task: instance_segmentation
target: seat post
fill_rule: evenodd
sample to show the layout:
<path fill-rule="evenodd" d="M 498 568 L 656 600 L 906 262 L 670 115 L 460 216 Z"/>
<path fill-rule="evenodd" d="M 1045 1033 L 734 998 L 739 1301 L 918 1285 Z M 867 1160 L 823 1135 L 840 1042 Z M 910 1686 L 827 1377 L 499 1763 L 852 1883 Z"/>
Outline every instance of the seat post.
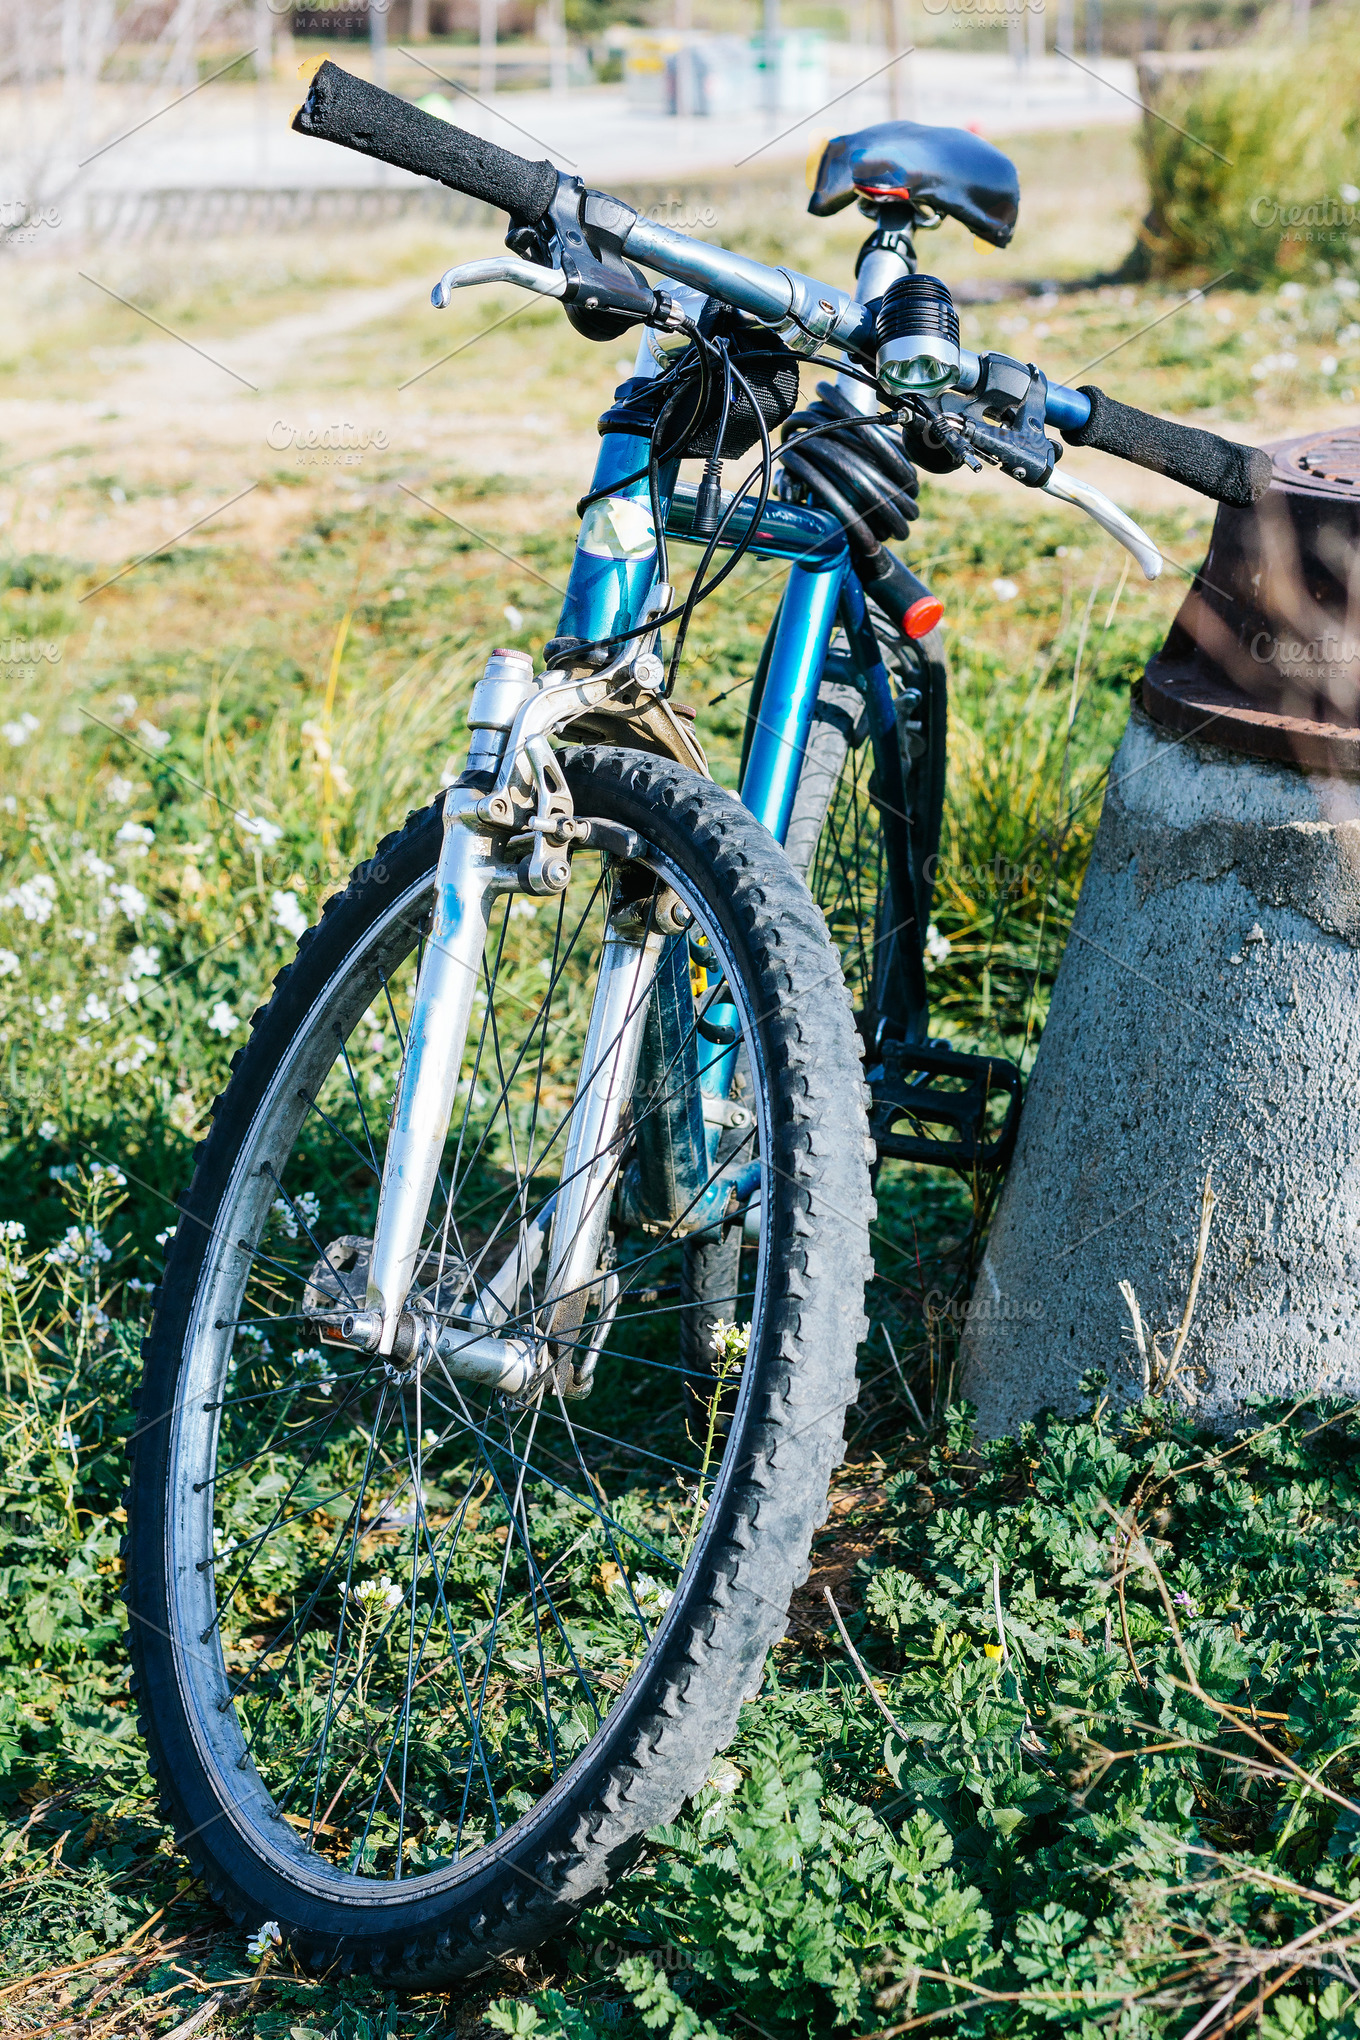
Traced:
<path fill-rule="evenodd" d="M 870 207 L 861 200 L 862 210 L 870 211 L 877 224 L 861 248 L 857 263 L 855 296 L 859 302 L 867 304 L 881 297 L 893 281 L 916 270 L 916 258 L 910 230 L 913 217 L 912 209 L 899 203 Z M 842 374 L 836 378 L 836 387 L 862 415 L 875 416 L 878 405 L 873 388 L 852 375 Z"/>

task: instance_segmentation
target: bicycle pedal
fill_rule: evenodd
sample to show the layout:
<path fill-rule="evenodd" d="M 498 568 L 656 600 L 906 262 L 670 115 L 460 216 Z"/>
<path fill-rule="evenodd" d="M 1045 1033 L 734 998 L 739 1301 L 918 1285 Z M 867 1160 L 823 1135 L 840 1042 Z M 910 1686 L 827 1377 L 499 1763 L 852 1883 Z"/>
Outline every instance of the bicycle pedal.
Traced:
<path fill-rule="evenodd" d="M 1022 1079 L 1018 1067 L 1007 1059 L 964 1053 L 940 1044 L 889 1044 L 885 1047 L 881 1062 L 867 1073 L 871 1090 L 870 1129 L 880 1157 L 972 1171 L 1005 1168 L 1014 1148 L 1022 1099 Z"/>

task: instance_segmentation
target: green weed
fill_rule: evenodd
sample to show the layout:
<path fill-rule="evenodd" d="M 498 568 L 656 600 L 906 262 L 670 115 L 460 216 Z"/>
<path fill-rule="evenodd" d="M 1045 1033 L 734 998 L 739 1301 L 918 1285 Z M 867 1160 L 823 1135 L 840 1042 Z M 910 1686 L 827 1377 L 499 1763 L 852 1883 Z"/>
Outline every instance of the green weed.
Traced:
<path fill-rule="evenodd" d="M 1230 268 L 1242 284 L 1260 284 L 1285 276 L 1353 275 L 1360 266 L 1360 209 L 1354 196 L 1360 64 L 1352 17 L 1341 7 L 1316 18 L 1309 42 L 1280 51 L 1291 30 L 1276 18 L 1239 56 L 1213 65 L 1180 90 L 1168 87 L 1156 110 L 1168 118 L 1146 120 L 1139 141 L 1154 210 L 1139 238 L 1155 268 L 1165 274 L 1188 269 L 1213 275 Z"/>

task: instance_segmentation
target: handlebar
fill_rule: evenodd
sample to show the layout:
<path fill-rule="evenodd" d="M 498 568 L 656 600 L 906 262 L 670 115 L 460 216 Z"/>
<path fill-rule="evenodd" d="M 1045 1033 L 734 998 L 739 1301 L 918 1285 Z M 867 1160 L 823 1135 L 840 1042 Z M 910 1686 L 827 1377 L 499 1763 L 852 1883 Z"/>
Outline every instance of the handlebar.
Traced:
<path fill-rule="evenodd" d="M 1180 425 L 1118 402 L 1092 385 L 1076 393 L 1089 401 L 1089 418 L 1076 427 L 1062 426 L 1062 436 L 1070 445 L 1094 447 L 1180 482 L 1206 496 L 1236 508 L 1250 508 L 1271 486 L 1272 458 L 1261 449 L 1244 446 L 1198 428 Z"/>
<path fill-rule="evenodd" d="M 430 114 L 326 60 L 318 69 L 293 123 L 295 131 L 327 140 L 427 177 L 509 213 L 516 225 L 537 227 L 551 216 L 579 248 L 610 251 L 722 300 L 771 326 L 796 353 L 814 352 L 823 345 L 839 346 L 872 364 L 877 353 L 875 309 L 828 285 L 789 269 L 775 268 L 644 219 L 624 202 L 564 178 L 549 160 L 532 162 Z M 1236 507 L 1251 507 L 1270 487 L 1271 459 L 1264 453 L 1123 405 L 1091 385 L 1077 390 L 1049 383 L 1042 416 L 1072 445 L 1094 447 L 1183 483 L 1209 497 Z M 546 281 L 554 272 L 521 262 L 528 275 L 510 278 L 570 300 L 576 295 L 565 282 L 559 290 Z M 491 263 L 448 272 L 435 291 L 435 303 L 446 303 L 449 292 Z M 983 363 L 960 349 L 959 389 L 977 388 Z M 572 218 L 567 222 L 557 201 L 564 184 L 572 197 Z"/>
<path fill-rule="evenodd" d="M 292 124 L 296 132 L 324 139 L 439 182 L 510 214 L 518 223 L 533 225 L 545 218 L 557 191 L 558 171 L 550 161 L 532 162 L 467 132 L 346 71 L 327 59 L 318 69 Z"/>

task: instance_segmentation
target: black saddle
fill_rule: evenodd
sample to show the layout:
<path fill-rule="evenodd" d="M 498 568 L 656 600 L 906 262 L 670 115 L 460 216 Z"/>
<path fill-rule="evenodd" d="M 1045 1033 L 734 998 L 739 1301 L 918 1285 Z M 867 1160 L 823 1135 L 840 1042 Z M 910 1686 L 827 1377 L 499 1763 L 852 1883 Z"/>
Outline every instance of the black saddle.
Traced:
<path fill-rule="evenodd" d="M 823 154 L 808 211 L 817 216 L 833 215 L 859 197 L 873 204 L 907 204 L 960 220 L 972 233 L 1000 248 L 1008 245 L 1018 218 L 1019 188 L 1016 168 L 1000 150 L 967 130 L 888 121 L 830 141 Z"/>

